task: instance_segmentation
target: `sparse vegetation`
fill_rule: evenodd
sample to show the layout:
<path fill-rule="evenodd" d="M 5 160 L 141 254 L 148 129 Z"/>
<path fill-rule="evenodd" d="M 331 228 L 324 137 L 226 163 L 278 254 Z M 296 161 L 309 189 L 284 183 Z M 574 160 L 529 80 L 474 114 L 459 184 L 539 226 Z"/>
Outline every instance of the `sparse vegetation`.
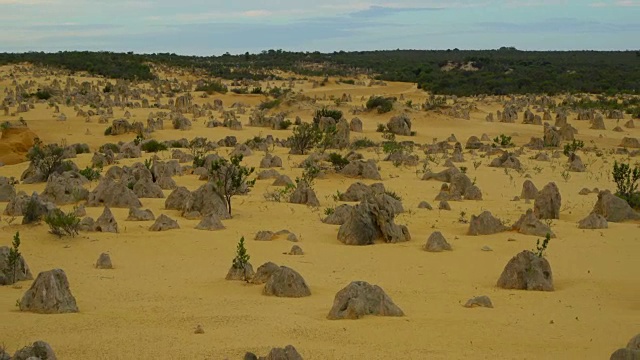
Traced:
<path fill-rule="evenodd" d="M 223 84 L 219 81 L 211 81 L 213 82 L 209 82 L 196 86 L 195 91 L 202 91 L 210 95 L 214 94 L 215 93 L 225 94 L 229 91 L 228 90 L 227 86 Z"/>
<path fill-rule="evenodd" d="M 75 214 L 75 209 L 67 213 L 66 213 L 59 209 L 55 209 L 47 214 L 45 217 L 45 222 L 49 227 L 52 234 L 62 237 L 66 235 L 74 237 L 78 232 L 80 222 L 80 218 Z"/>
<path fill-rule="evenodd" d="M 250 260 L 250 256 L 246 250 L 244 241 L 244 235 L 239 241 L 237 245 L 236 251 L 236 255 L 232 262 L 232 266 L 236 269 L 240 269 L 244 270 Z M 247 275 L 243 273 L 245 277 Z M 243 280 L 247 280 L 246 278 Z"/>
<path fill-rule="evenodd" d="M 31 163 L 42 175 L 45 180 L 58 168 L 62 165 L 64 157 L 64 148 L 59 146 L 56 144 L 43 144 L 39 141 L 37 141 L 27 154 L 27 158 Z"/>
<path fill-rule="evenodd" d="M 15 283 L 17 279 L 17 275 L 18 271 L 24 272 L 23 264 L 20 260 L 21 256 L 20 249 L 21 242 L 19 232 L 16 232 L 13 237 L 12 246 L 9 250 L 9 253 L 7 259 L 7 267 L 4 275 L 11 278 L 11 283 Z"/>
<path fill-rule="evenodd" d="M 229 160 L 222 158 L 212 162 L 209 172 L 210 181 L 214 184 L 216 191 L 225 198 L 230 215 L 232 213 L 231 200 L 233 196 L 246 193 L 254 184 L 256 180 L 248 180 L 248 177 L 254 172 L 255 168 L 242 165 L 243 155 L 232 156 Z"/>
<path fill-rule="evenodd" d="M 572 161 L 575 157 L 576 152 L 584 147 L 584 142 L 579 140 L 574 140 L 571 141 L 573 142 L 564 145 L 564 150 L 563 152 L 565 156 L 566 156 Z"/>
<path fill-rule="evenodd" d="M 193 167 L 195 168 L 199 167 L 203 167 L 205 163 L 205 157 L 207 150 L 207 139 L 202 137 L 196 137 L 190 141 L 188 147 L 193 157 Z"/>
<path fill-rule="evenodd" d="M 616 195 L 626 201 L 632 207 L 636 209 L 640 209 L 640 192 L 638 192 L 638 182 L 640 179 L 640 167 L 636 166 L 632 167 L 628 164 L 615 162 L 614 163 L 612 175 L 617 187 Z"/>
<path fill-rule="evenodd" d="M 331 109 L 324 107 L 323 108 L 316 110 L 314 114 L 313 120 L 314 124 L 319 124 L 321 118 L 326 117 L 333 118 L 336 122 L 340 120 L 343 116 L 343 115 L 342 111 L 334 109 Z"/>
<path fill-rule="evenodd" d="M 142 150 L 148 153 L 155 153 L 161 151 L 167 150 L 167 146 L 163 143 L 159 142 L 155 139 L 151 139 L 141 145 L 141 150 Z"/>
<path fill-rule="evenodd" d="M 309 187 L 312 187 L 315 180 L 319 175 L 321 171 L 321 169 L 318 164 L 312 161 L 304 162 L 304 169 L 301 178 L 296 178 L 295 182 L 298 184 L 301 182 L 305 182 Z"/>
<path fill-rule="evenodd" d="M 344 157 L 340 154 L 336 153 L 330 153 L 328 159 L 329 161 L 333 166 L 336 171 L 338 171 L 342 170 L 345 166 L 349 164 L 349 160 Z"/>
<path fill-rule="evenodd" d="M 351 143 L 351 147 L 354 149 L 366 148 L 371 147 L 376 147 L 377 145 L 375 142 L 365 137 L 366 138 L 362 138 L 356 139 Z"/>
<path fill-rule="evenodd" d="M 366 103 L 366 108 L 369 110 L 377 110 L 378 113 L 381 114 L 389 112 L 393 109 L 393 104 L 396 98 L 377 96 L 371 96 Z"/>
<path fill-rule="evenodd" d="M 295 189 L 295 185 L 288 184 L 283 188 L 279 188 L 265 192 L 264 197 L 266 201 L 277 202 L 289 202 L 290 197 Z"/>
<path fill-rule="evenodd" d="M 500 134 L 500 135 L 494 138 L 493 141 L 493 146 L 496 147 L 506 148 L 515 146 L 512 141 L 512 140 L 511 136 L 507 136 L 504 134 Z"/>
<path fill-rule="evenodd" d="M 87 180 L 92 181 L 97 180 L 101 177 L 102 167 L 98 167 L 96 168 L 87 166 L 85 169 L 79 170 L 79 173 L 87 179 Z"/>
<path fill-rule="evenodd" d="M 291 149 L 295 152 L 303 155 L 313 148 L 322 140 L 323 134 L 318 127 L 308 123 L 302 123 L 293 129 L 293 135 L 288 138 L 288 142 Z"/>
<path fill-rule="evenodd" d="M 542 242 L 541 244 L 540 239 L 537 240 L 536 245 L 536 249 L 534 249 L 535 254 L 539 257 L 543 258 L 546 254 L 546 250 L 550 241 L 551 237 L 550 233 L 547 233 L 545 237 Z"/>

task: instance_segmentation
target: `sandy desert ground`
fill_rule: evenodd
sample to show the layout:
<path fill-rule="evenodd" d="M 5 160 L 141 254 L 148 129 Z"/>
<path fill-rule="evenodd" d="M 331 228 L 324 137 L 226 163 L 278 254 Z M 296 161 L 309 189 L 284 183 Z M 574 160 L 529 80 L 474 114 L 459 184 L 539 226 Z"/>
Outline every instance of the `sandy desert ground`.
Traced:
<path fill-rule="evenodd" d="M 385 187 L 401 195 L 405 210 L 395 222 L 409 226 L 411 242 L 348 247 L 337 240 L 338 226 L 321 223 L 324 208 L 337 205 L 332 195 L 358 180 L 370 184 L 377 181 L 352 179 L 334 173 L 316 181 L 315 189 L 321 204 L 319 208 L 265 201 L 263 194 L 271 188 L 271 180 L 259 180 L 248 195 L 235 197 L 233 219 L 224 220 L 224 231 L 195 231 L 198 220 L 186 220 L 175 210 L 164 210 L 164 199 L 141 199 L 143 207 L 178 220 L 181 229 L 162 232 L 147 231 L 152 222 L 126 222 L 127 209 L 113 209 L 121 233 L 82 232 L 75 238 L 50 235 L 47 226 L 0 222 L 0 245 L 10 245 L 14 232 L 21 231 L 22 253 L 34 274 L 55 268 L 64 268 L 81 312 L 72 314 L 44 315 L 19 311 L 15 304 L 32 282 L 0 287 L 0 341 L 10 353 L 38 339 L 49 342 L 60 359 L 241 359 L 246 351 L 265 354 L 273 347 L 293 344 L 305 359 L 605 359 L 640 331 L 640 228 L 638 222 L 610 223 L 607 230 L 580 230 L 575 224 L 590 213 L 598 194 L 578 195 L 582 187 L 616 190 L 610 175 L 613 160 L 626 157 L 610 154 L 579 153 L 587 165 L 587 172 L 573 173 L 567 181 L 561 175 L 565 156 L 544 163 L 528 159 L 538 151 L 527 150 L 519 157 L 528 171 L 506 173 L 500 168 L 487 167 L 492 157 L 473 156 L 465 150 L 467 173 L 482 190 L 484 201 L 450 201 L 452 211 L 436 210 L 440 182 L 421 180 L 416 167 L 397 166 L 381 160 L 385 156 L 370 149 L 361 151 L 368 158 L 377 160 Z M 469 216 L 488 210 L 513 224 L 531 205 L 511 199 L 519 195 L 527 172 L 538 189 L 553 180 L 562 193 L 561 217 L 551 227 L 558 237 L 550 241 L 547 257 L 553 269 L 555 292 L 503 290 L 495 283 L 508 260 L 522 250 L 534 248 L 539 237 L 510 232 L 484 236 L 467 236 L 468 225 L 458 222 L 462 210 Z M 542 134 L 542 126 L 484 121 L 486 114 L 503 108 L 495 101 L 478 101 L 469 121 L 406 107 L 399 101 L 391 114 L 364 113 L 357 115 L 364 122 L 364 133 L 351 133 L 351 138 L 382 139 L 375 126 L 404 111 L 411 117 L 416 136 L 398 139 L 430 144 L 454 134 L 463 145 L 469 136 L 508 134 L 519 147 Z M 0 114 L 0 122 L 22 118 L 43 142 L 87 143 L 93 151 L 106 142 L 132 141 L 136 134 L 104 136 L 107 125 L 77 117 L 73 108 L 60 104 L 60 109 L 68 120 L 59 122 L 45 101 L 17 116 Z M 254 269 L 268 261 L 293 268 L 305 278 L 313 295 L 303 298 L 280 298 L 261 295 L 262 286 L 224 280 L 240 237 L 244 235 Z M 358 320 L 326 320 L 336 293 L 355 279 L 381 286 L 407 316 L 401 317 L 368 316 Z M 394 95 L 421 105 L 428 95 L 412 84 L 396 83 L 372 87 L 330 83 L 314 89 L 308 81 L 294 89 L 320 99 L 314 106 L 303 104 L 279 108 L 310 122 L 315 106 L 334 104 L 327 97 L 350 93 L 354 101 L 340 106 L 350 121 L 349 109 L 371 95 Z M 161 129 L 152 133 L 152 139 L 165 140 L 203 136 L 215 141 L 231 134 L 241 142 L 258 134 L 286 138 L 292 131 L 245 126 L 250 112 L 240 117 L 245 129 L 208 128 L 198 119 L 190 130 Z M 607 130 L 589 130 L 589 121 L 575 121 L 572 114 L 569 122 L 580 131 L 576 138 L 605 150 L 617 147 L 624 136 L 640 137 L 640 129 L 626 129 L 614 133 L 615 120 L 605 120 Z M 252 240 L 257 231 L 287 229 L 298 235 L 304 256 L 285 255 L 293 244 L 285 239 L 261 242 Z M 295 179 L 303 170 L 296 166 L 307 156 L 287 154 L 289 149 L 276 147 L 273 153 L 283 158 L 283 168 L 276 170 Z M 226 107 L 237 101 L 256 106 L 265 98 L 260 95 L 214 95 L 204 100 L 193 92 L 196 104 L 221 99 Z M 0 92 L 13 87 L 7 75 L 13 71 L 19 81 L 49 82 L 53 77 L 30 77 L 32 72 L 0 67 Z M 434 230 L 441 231 L 454 248 L 452 252 L 428 253 L 421 248 Z M 471 296 L 489 295 L 495 308 L 466 308 L 462 306 Z M 150 108 L 114 109 L 114 120 L 130 110 L 133 120 L 146 121 Z M 0 166 L 0 175 L 19 178 L 29 163 Z M 174 176 L 178 185 L 194 190 L 204 183 L 194 175 Z M 110 253 L 115 269 L 97 270 L 93 265 L 101 252 Z M 46 184 L 16 184 L 17 190 L 41 192 Z M 88 165 L 93 154 L 82 154 L 73 159 L 81 169 Z M 244 162 L 257 167 L 264 154 L 256 150 Z M 104 209 L 87 206 L 87 215 L 97 218 Z M 435 210 L 417 209 L 423 199 L 434 205 Z M 118 165 L 129 165 L 144 159 L 122 159 Z M 171 159 L 170 150 L 157 154 L 162 159 Z M 79 81 L 98 81 L 103 79 L 76 76 Z M 194 335 L 194 328 L 200 324 L 206 333 Z M 232 148 L 220 148 L 217 153 L 225 156 Z M 473 160 L 484 163 L 474 170 Z M 445 167 L 431 164 L 437 172 Z M 425 153 L 416 151 L 422 161 Z"/>

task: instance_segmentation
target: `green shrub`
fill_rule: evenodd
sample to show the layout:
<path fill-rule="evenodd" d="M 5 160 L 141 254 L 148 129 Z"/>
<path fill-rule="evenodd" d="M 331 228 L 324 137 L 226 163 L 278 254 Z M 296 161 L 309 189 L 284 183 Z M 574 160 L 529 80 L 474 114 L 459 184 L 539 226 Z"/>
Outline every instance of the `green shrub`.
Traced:
<path fill-rule="evenodd" d="M 287 130 L 293 123 L 289 120 L 288 119 L 281 121 L 279 124 L 279 129 L 282 130 Z"/>
<path fill-rule="evenodd" d="M 107 136 L 108 136 L 112 134 L 112 127 L 110 126 L 106 128 L 104 132 L 104 135 Z"/>
<path fill-rule="evenodd" d="M 540 239 L 538 239 L 536 245 L 536 249 L 534 250 L 535 254 L 539 257 L 544 257 L 545 255 L 546 250 L 550 241 L 551 237 L 549 233 L 547 233 L 544 240 L 540 244 Z"/>
<path fill-rule="evenodd" d="M 250 256 L 245 248 L 244 239 L 242 236 L 237 245 L 236 254 L 232 262 L 232 267 L 236 269 L 245 269 L 250 259 Z M 244 273 L 244 280 L 247 280 L 246 275 L 246 270 Z"/>
<path fill-rule="evenodd" d="M 31 197 L 27 203 L 24 213 L 22 224 L 28 224 L 39 223 L 42 219 L 44 212 L 43 206 L 39 202 L 35 197 Z"/>
<path fill-rule="evenodd" d="M 385 124 L 379 123 L 377 125 L 376 132 L 378 132 L 383 133 L 387 131 L 387 126 Z"/>
<path fill-rule="evenodd" d="M 362 138 L 356 139 L 351 143 L 352 148 L 357 149 L 371 147 L 376 147 L 377 145 L 375 142 L 365 137 L 366 138 Z"/>
<path fill-rule="evenodd" d="M 493 139 L 494 144 L 493 145 L 494 147 L 499 146 L 503 148 L 510 147 L 514 146 L 511 136 L 507 136 L 504 134 L 500 134 L 500 135 Z"/>
<path fill-rule="evenodd" d="M 93 168 L 88 166 L 84 169 L 79 171 L 80 174 L 90 181 L 98 180 L 100 178 L 102 169 L 101 167 L 95 168 Z"/>
<path fill-rule="evenodd" d="M 333 118 L 336 122 L 340 120 L 343 116 L 343 115 L 342 111 L 333 109 L 329 109 L 325 107 L 322 108 L 317 110 L 316 110 L 314 114 L 313 120 L 315 124 L 319 124 L 320 119 L 324 117 L 328 117 Z"/>
<path fill-rule="evenodd" d="M 279 106 L 281 102 L 281 99 L 273 99 L 275 100 L 265 101 L 263 102 L 258 106 L 260 110 L 266 110 L 275 108 Z"/>
<path fill-rule="evenodd" d="M 142 150 L 149 153 L 155 153 L 159 151 L 162 151 L 167 150 L 167 146 L 163 143 L 159 142 L 154 139 L 152 139 L 142 144 L 141 149 Z"/>
<path fill-rule="evenodd" d="M 296 153 L 304 155 L 309 150 L 316 146 L 321 140 L 323 135 L 317 126 L 307 123 L 303 123 L 293 128 L 293 135 L 289 137 L 287 141 L 290 148 Z"/>
<path fill-rule="evenodd" d="M 248 94 L 249 92 L 248 88 L 246 87 L 240 87 L 238 88 L 234 88 L 230 90 L 232 92 L 236 94 Z"/>
<path fill-rule="evenodd" d="M 349 160 L 344 157 L 340 154 L 336 153 L 330 153 L 328 159 L 329 161 L 333 166 L 336 171 L 340 171 L 341 170 L 347 165 L 350 163 Z"/>
<path fill-rule="evenodd" d="M 263 91 L 261 87 L 254 87 L 251 91 L 250 93 L 253 94 L 263 94 Z"/>
<path fill-rule="evenodd" d="M 60 237 L 68 235 L 73 237 L 78 234 L 80 219 L 76 214 L 75 216 L 75 211 L 73 210 L 68 213 L 66 213 L 59 209 L 56 209 L 45 216 L 45 222 L 50 228 L 51 233 Z"/>
<path fill-rule="evenodd" d="M 395 98 L 389 97 L 375 96 L 371 96 L 368 100 L 365 107 L 369 110 L 377 109 L 378 113 L 381 114 L 389 112 L 393 109 L 393 103 L 395 100 Z"/>
<path fill-rule="evenodd" d="M 17 275 L 18 271 L 24 272 L 24 264 L 20 261 L 21 255 L 19 249 L 21 242 L 19 232 L 15 232 L 13 239 L 12 246 L 9 250 L 9 253 L 7 257 L 7 265 L 8 265 L 5 269 L 5 276 L 11 279 L 10 283 L 15 283 L 17 280 Z"/>
<path fill-rule="evenodd" d="M 241 165 L 243 159 L 242 155 L 233 156 L 228 160 L 221 158 L 212 162 L 209 172 L 209 177 L 214 186 L 216 191 L 226 200 L 229 212 L 229 214 L 232 214 L 231 200 L 233 196 L 246 192 L 248 188 L 254 186 L 255 180 L 248 181 L 248 176 L 254 172 L 255 168 Z"/>
<path fill-rule="evenodd" d="M 640 192 L 638 192 L 638 180 L 640 180 L 640 169 L 637 165 L 632 169 L 629 164 L 619 163 L 615 160 L 613 170 L 613 177 L 617 187 L 616 195 L 628 202 L 630 206 L 637 209 L 640 208 Z"/>
<path fill-rule="evenodd" d="M 219 81 L 212 81 L 214 82 L 210 82 L 200 85 L 198 85 L 195 90 L 196 91 L 202 91 L 210 95 L 214 93 L 227 94 L 228 90 L 227 86 L 223 84 Z"/>
<path fill-rule="evenodd" d="M 572 160 L 573 160 L 577 151 L 578 150 L 583 148 L 584 146 L 584 142 L 579 140 L 574 139 L 572 142 L 564 145 L 564 152 L 563 150 L 564 155 L 568 157 Z"/>
<path fill-rule="evenodd" d="M 33 95 L 37 98 L 41 100 L 47 100 L 51 98 L 52 97 L 51 93 L 47 90 L 44 90 L 38 89 L 36 93 Z"/>
<path fill-rule="evenodd" d="M 56 144 L 48 144 L 44 145 L 39 141 L 37 141 L 27 154 L 27 158 L 35 168 L 37 168 L 43 176 L 45 180 L 59 167 L 63 164 L 64 153 L 64 149 Z"/>
<path fill-rule="evenodd" d="M 79 144 L 74 144 L 73 147 L 76 153 L 76 154 L 89 153 L 91 152 L 87 144 L 81 144 L 77 143 Z"/>

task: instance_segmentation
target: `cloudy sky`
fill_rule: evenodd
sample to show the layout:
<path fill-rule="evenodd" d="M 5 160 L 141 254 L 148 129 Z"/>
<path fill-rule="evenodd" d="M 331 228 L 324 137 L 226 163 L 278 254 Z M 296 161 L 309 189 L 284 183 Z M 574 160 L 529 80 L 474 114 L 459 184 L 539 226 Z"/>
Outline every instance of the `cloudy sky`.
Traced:
<path fill-rule="evenodd" d="M 0 0 L 0 52 L 83 50 L 132 51 L 138 53 L 169 52 L 181 54 L 216 55 L 229 52 L 233 54 L 273 49 L 329 52 L 339 50 L 410 49 L 484 49 L 510 46 L 530 50 L 561 50 L 580 49 L 609 50 L 640 49 L 640 0 L 407 0 L 387 1 L 365 0 L 141 0 Z"/>

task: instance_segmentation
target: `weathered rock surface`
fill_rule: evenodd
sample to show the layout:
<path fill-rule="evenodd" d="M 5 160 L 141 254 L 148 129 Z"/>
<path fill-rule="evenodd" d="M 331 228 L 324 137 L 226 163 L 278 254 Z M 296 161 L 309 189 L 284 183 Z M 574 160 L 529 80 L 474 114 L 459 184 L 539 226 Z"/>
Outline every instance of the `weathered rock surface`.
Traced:
<path fill-rule="evenodd" d="M 109 254 L 107 253 L 101 253 L 96 263 L 95 267 L 98 269 L 112 269 L 113 267 L 111 259 Z"/>
<path fill-rule="evenodd" d="M 155 220 L 155 216 L 151 210 L 150 209 L 130 208 L 129 211 L 128 217 L 125 219 L 128 221 L 148 221 Z"/>
<path fill-rule="evenodd" d="M 522 234 L 539 236 L 543 237 L 549 234 L 551 238 L 555 238 L 556 236 L 547 224 L 541 222 L 534 214 L 532 209 L 528 209 L 512 227 L 512 231 L 513 230 L 517 231 Z"/>
<path fill-rule="evenodd" d="M 390 197 L 384 194 L 379 194 L 368 197 L 359 204 L 351 208 L 346 220 L 341 226 L 338 232 L 338 240 L 348 245 L 364 245 L 373 244 L 375 240 L 381 239 L 385 242 L 390 243 L 401 242 L 410 240 L 410 235 L 406 226 L 394 224 L 394 220 L 396 213 L 394 206 L 389 200 Z"/>
<path fill-rule="evenodd" d="M 177 221 L 164 214 L 161 214 L 156 220 L 152 226 L 148 229 L 151 231 L 166 231 L 174 229 L 178 229 L 180 228 Z"/>
<path fill-rule="evenodd" d="M 71 293 L 68 280 L 64 271 L 59 268 L 39 273 L 31 288 L 25 292 L 19 303 L 20 310 L 38 313 L 49 314 L 70 313 L 79 311 L 75 299 Z"/>
<path fill-rule="evenodd" d="M 103 232 L 107 232 L 118 233 L 118 225 L 109 207 L 105 207 L 102 214 L 100 216 L 96 221 L 94 225 L 94 231 Z"/>
<path fill-rule="evenodd" d="M 33 278 L 31 271 L 24 258 L 21 254 L 13 270 L 9 262 L 9 258 L 10 248 L 7 246 L 0 246 L 0 285 L 10 285 L 16 282 L 26 280 L 32 280 Z"/>
<path fill-rule="evenodd" d="M 542 190 L 538 192 L 534 202 L 534 214 L 540 219 L 560 219 L 561 196 L 558 187 L 554 182 L 549 182 Z"/>
<path fill-rule="evenodd" d="M 338 292 L 334 299 L 333 305 L 327 317 L 329 320 L 346 319 L 358 319 L 367 315 L 388 316 L 404 316 L 403 312 L 381 288 L 363 281 L 354 281 Z"/>
<path fill-rule="evenodd" d="M 554 291 L 552 272 L 550 265 L 546 258 L 538 256 L 531 251 L 525 250 L 513 257 L 506 265 L 497 283 L 498 287 L 506 289 L 549 291 Z"/>
<path fill-rule="evenodd" d="M 507 227 L 503 225 L 501 221 L 495 217 L 488 211 L 483 211 L 479 216 L 472 215 L 470 220 L 470 224 L 468 232 L 468 235 L 487 235 L 499 233 L 507 230 Z"/>
<path fill-rule="evenodd" d="M 629 220 L 636 220 L 640 219 L 640 214 L 632 209 L 626 201 L 614 195 L 608 190 L 603 190 L 598 195 L 598 199 L 592 211 L 594 213 L 603 216 L 608 222 L 621 222 Z"/>
<path fill-rule="evenodd" d="M 263 295 L 282 297 L 289 297 L 296 298 L 310 296 L 311 292 L 308 286 L 302 276 L 294 270 L 285 266 L 281 266 L 278 270 L 274 271 L 267 281 L 263 290 Z"/>
<path fill-rule="evenodd" d="M 431 233 L 424 247 L 424 250 L 430 252 L 434 252 L 451 251 L 452 249 L 451 245 L 448 243 L 442 233 L 438 231 Z"/>

